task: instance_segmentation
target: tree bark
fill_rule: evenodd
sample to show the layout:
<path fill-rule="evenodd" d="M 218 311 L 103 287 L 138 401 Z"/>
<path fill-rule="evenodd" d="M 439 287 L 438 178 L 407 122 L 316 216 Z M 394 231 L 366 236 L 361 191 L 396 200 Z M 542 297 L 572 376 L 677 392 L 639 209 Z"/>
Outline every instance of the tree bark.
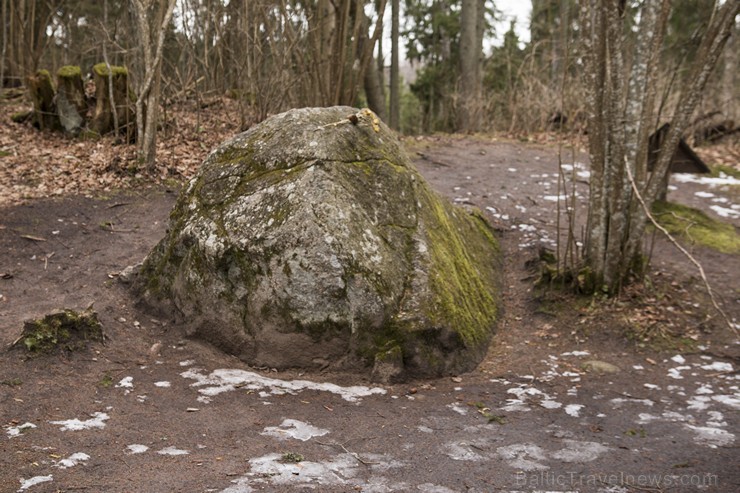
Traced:
<path fill-rule="evenodd" d="M 462 7 L 460 21 L 460 88 L 459 101 L 457 106 L 459 130 L 463 132 L 475 132 L 479 127 L 479 117 L 477 109 L 479 104 L 480 54 L 481 50 L 478 46 L 478 0 L 462 0 Z"/>
<path fill-rule="evenodd" d="M 634 194 L 629 175 L 634 177 L 635 187 L 646 203 L 653 203 L 658 196 L 672 157 L 734 24 L 734 18 L 740 10 L 738 2 L 716 3 L 714 14 L 704 35 L 689 74 L 678 98 L 678 103 L 652 174 L 647 173 L 648 142 L 655 118 L 658 64 L 670 10 L 670 0 L 644 0 L 636 26 L 637 34 L 629 68 L 625 62 L 626 45 L 624 11 L 614 0 L 581 0 L 582 53 L 585 66 L 584 77 L 588 91 L 587 104 L 589 115 L 589 151 L 591 159 L 591 171 L 589 211 L 584 259 L 590 273 L 590 288 L 614 294 L 634 275 L 640 276 L 645 266 L 642 255 L 642 240 L 647 222 L 647 215 Z"/>
<path fill-rule="evenodd" d="M 400 131 L 400 90 L 399 49 L 399 29 L 400 7 L 400 0 L 392 0 L 391 27 L 391 50 L 389 111 L 390 115 L 390 127 L 396 131 Z"/>
<path fill-rule="evenodd" d="M 128 71 L 125 67 L 115 66 L 108 67 L 106 63 L 98 63 L 93 68 L 93 78 L 96 90 L 96 103 L 90 125 L 91 129 L 101 135 L 115 130 L 115 125 L 112 109 L 115 107 L 119 122 L 119 128 L 125 129 L 128 142 L 132 142 L 136 133 L 136 128 L 134 127 L 135 117 L 130 98 L 128 78 Z"/>
<path fill-rule="evenodd" d="M 66 66 L 59 69 L 57 73 L 57 106 L 60 123 L 66 132 L 73 134 L 77 134 L 84 124 L 87 110 L 87 106 L 84 95 L 84 89 L 81 74 L 81 70 L 79 66 Z"/>
<path fill-rule="evenodd" d="M 159 90 L 161 78 L 161 64 L 165 35 L 172 16 L 176 0 L 131 0 L 135 11 L 135 18 L 143 70 L 143 79 L 137 88 L 136 113 L 138 153 L 138 159 L 150 172 L 154 171 L 156 155 L 156 134 L 159 112 Z M 150 10 L 153 5 L 157 7 L 155 16 L 151 14 Z"/>
<path fill-rule="evenodd" d="M 41 130 L 59 130 L 59 123 L 55 101 L 55 89 L 49 72 L 45 70 L 38 70 L 36 74 L 27 78 L 29 94 L 33 103 L 34 111 L 34 124 Z"/>

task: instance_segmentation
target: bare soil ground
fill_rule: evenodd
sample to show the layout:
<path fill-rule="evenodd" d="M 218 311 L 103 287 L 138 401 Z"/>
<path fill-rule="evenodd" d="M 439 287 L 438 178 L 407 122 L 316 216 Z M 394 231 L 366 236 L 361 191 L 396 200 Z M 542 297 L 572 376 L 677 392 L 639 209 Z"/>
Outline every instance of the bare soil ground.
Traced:
<path fill-rule="evenodd" d="M 14 170 L 2 157 L 1 190 L 13 196 L 0 211 L 0 492 L 241 492 L 264 491 L 389 492 L 393 491 L 456 492 L 570 491 L 587 492 L 734 492 L 740 490 L 737 445 L 739 399 L 737 339 L 711 309 L 693 267 L 664 240 L 656 239 L 650 282 L 627 290 L 621 298 L 607 302 L 536 290 L 536 271 L 525 265 L 556 237 L 558 152 L 555 146 L 491 139 L 428 138 L 410 141 L 410 150 L 424 176 L 449 199 L 482 208 L 499 231 L 505 258 L 503 317 L 487 357 L 475 372 L 434 380 L 380 387 L 354 374 L 314 374 L 253 368 L 202 343 L 185 338 L 177 326 L 140 308 L 118 273 L 142 259 L 163 234 L 177 192 L 133 177 L 121 192 L 101 186 L 88 197 L 68 193 L 78 189 L 72 184 L 55 198 L 25 200 L 10 190 Z M 19 335 L 24 320 L 39 317 L 61 307 L 83 309 L 93 304 L 109 339 L 84 351 L 30 358 L 21 350 L 7 348 Z M 694 246 L 730 317 L 740 318 L 740 259 Z M 731 210 L 737 189 L 677 182 L 669 198 L 708 210 L 715 203 Z M 616 366 L 616 373 L 597 369 L 601 361 Z M 562 157 L 564 163 L 585 162 L 585 156 Z M 577 194 L 586 195 L 588 185 L 578 182 Z M 28 197 L 37 196 L 31 184 L 22 192 Z M 737 215 L 722 219 L 740 225 Z"/>

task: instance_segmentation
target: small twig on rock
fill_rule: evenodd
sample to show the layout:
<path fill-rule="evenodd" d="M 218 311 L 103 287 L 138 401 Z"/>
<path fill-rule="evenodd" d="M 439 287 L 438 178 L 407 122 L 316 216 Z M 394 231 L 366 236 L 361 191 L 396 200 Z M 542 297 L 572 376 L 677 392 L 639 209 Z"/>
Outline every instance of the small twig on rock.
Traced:
<path fill-rule="evenodd" d="M 336 442 L 332 443 L 322 442 L 317 440 L 316 442 L 322 445 L 328 446 L 337 447 L 341 448 L 344 452 L 350 455 L 356 459 L 356 460 L 364 465 L 376 465 L 380 463 L 376 462 L 371 462 L 363 460 L 357 453 L 349 451 L 344 445 Z"/>

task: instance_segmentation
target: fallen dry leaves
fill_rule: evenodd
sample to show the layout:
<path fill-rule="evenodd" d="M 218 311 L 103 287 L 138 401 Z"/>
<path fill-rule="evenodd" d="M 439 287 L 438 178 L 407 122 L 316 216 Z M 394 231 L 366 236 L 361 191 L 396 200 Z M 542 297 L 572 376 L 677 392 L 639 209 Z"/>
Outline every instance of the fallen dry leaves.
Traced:
<path fill-rule="evenodd" d="M 9 119 L 12 114 L 30 108 L 25 102 L 1 102 L 0 117 L 3 121 L 0 125 L 0 206 L 18 204 L 30 199 L 76 194 L 90 195 L 119 189 L 166 182 L 170 180 L 184 181 L 193 176 L 210 150 L 239 131 L 239 111 L 237 103 L 226 98 L 219 98 L 202 109 L 194 103 L 181 103 L 167 110 L 166 120 L 158 134 L 156 171 L 148 174 L 138 168 L 136 157 L 136 146 L 119 142 L 112 136 L 105 136 L 98 140 L 81 140 L 58 133 L 41 132 L 27 124 L 16 124 Z"/>

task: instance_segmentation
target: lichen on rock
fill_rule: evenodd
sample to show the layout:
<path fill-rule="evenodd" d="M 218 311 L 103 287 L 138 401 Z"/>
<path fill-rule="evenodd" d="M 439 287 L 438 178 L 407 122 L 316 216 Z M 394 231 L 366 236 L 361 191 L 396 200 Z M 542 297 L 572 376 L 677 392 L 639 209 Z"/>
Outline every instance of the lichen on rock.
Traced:
<path fill-rule="evenodd" d="M 169 231 L 145 260 L 135 283 L 151 305 L 175 307 L 189 333 L 210 341 L 250 363 L 260 366 L 350 369 L 379 373 L 395 380 L 412 376 L 438 376 L 473 369 L 485 354 L 498 314 L 499 248 L 490 228 L 480 214 L 455 207 L 432 191 L 410 163 L 393 133 L 370 112 L 346 107 L 297 109 L 275 116 L 215 149 L 182 193 L 171 214 Z"/>

